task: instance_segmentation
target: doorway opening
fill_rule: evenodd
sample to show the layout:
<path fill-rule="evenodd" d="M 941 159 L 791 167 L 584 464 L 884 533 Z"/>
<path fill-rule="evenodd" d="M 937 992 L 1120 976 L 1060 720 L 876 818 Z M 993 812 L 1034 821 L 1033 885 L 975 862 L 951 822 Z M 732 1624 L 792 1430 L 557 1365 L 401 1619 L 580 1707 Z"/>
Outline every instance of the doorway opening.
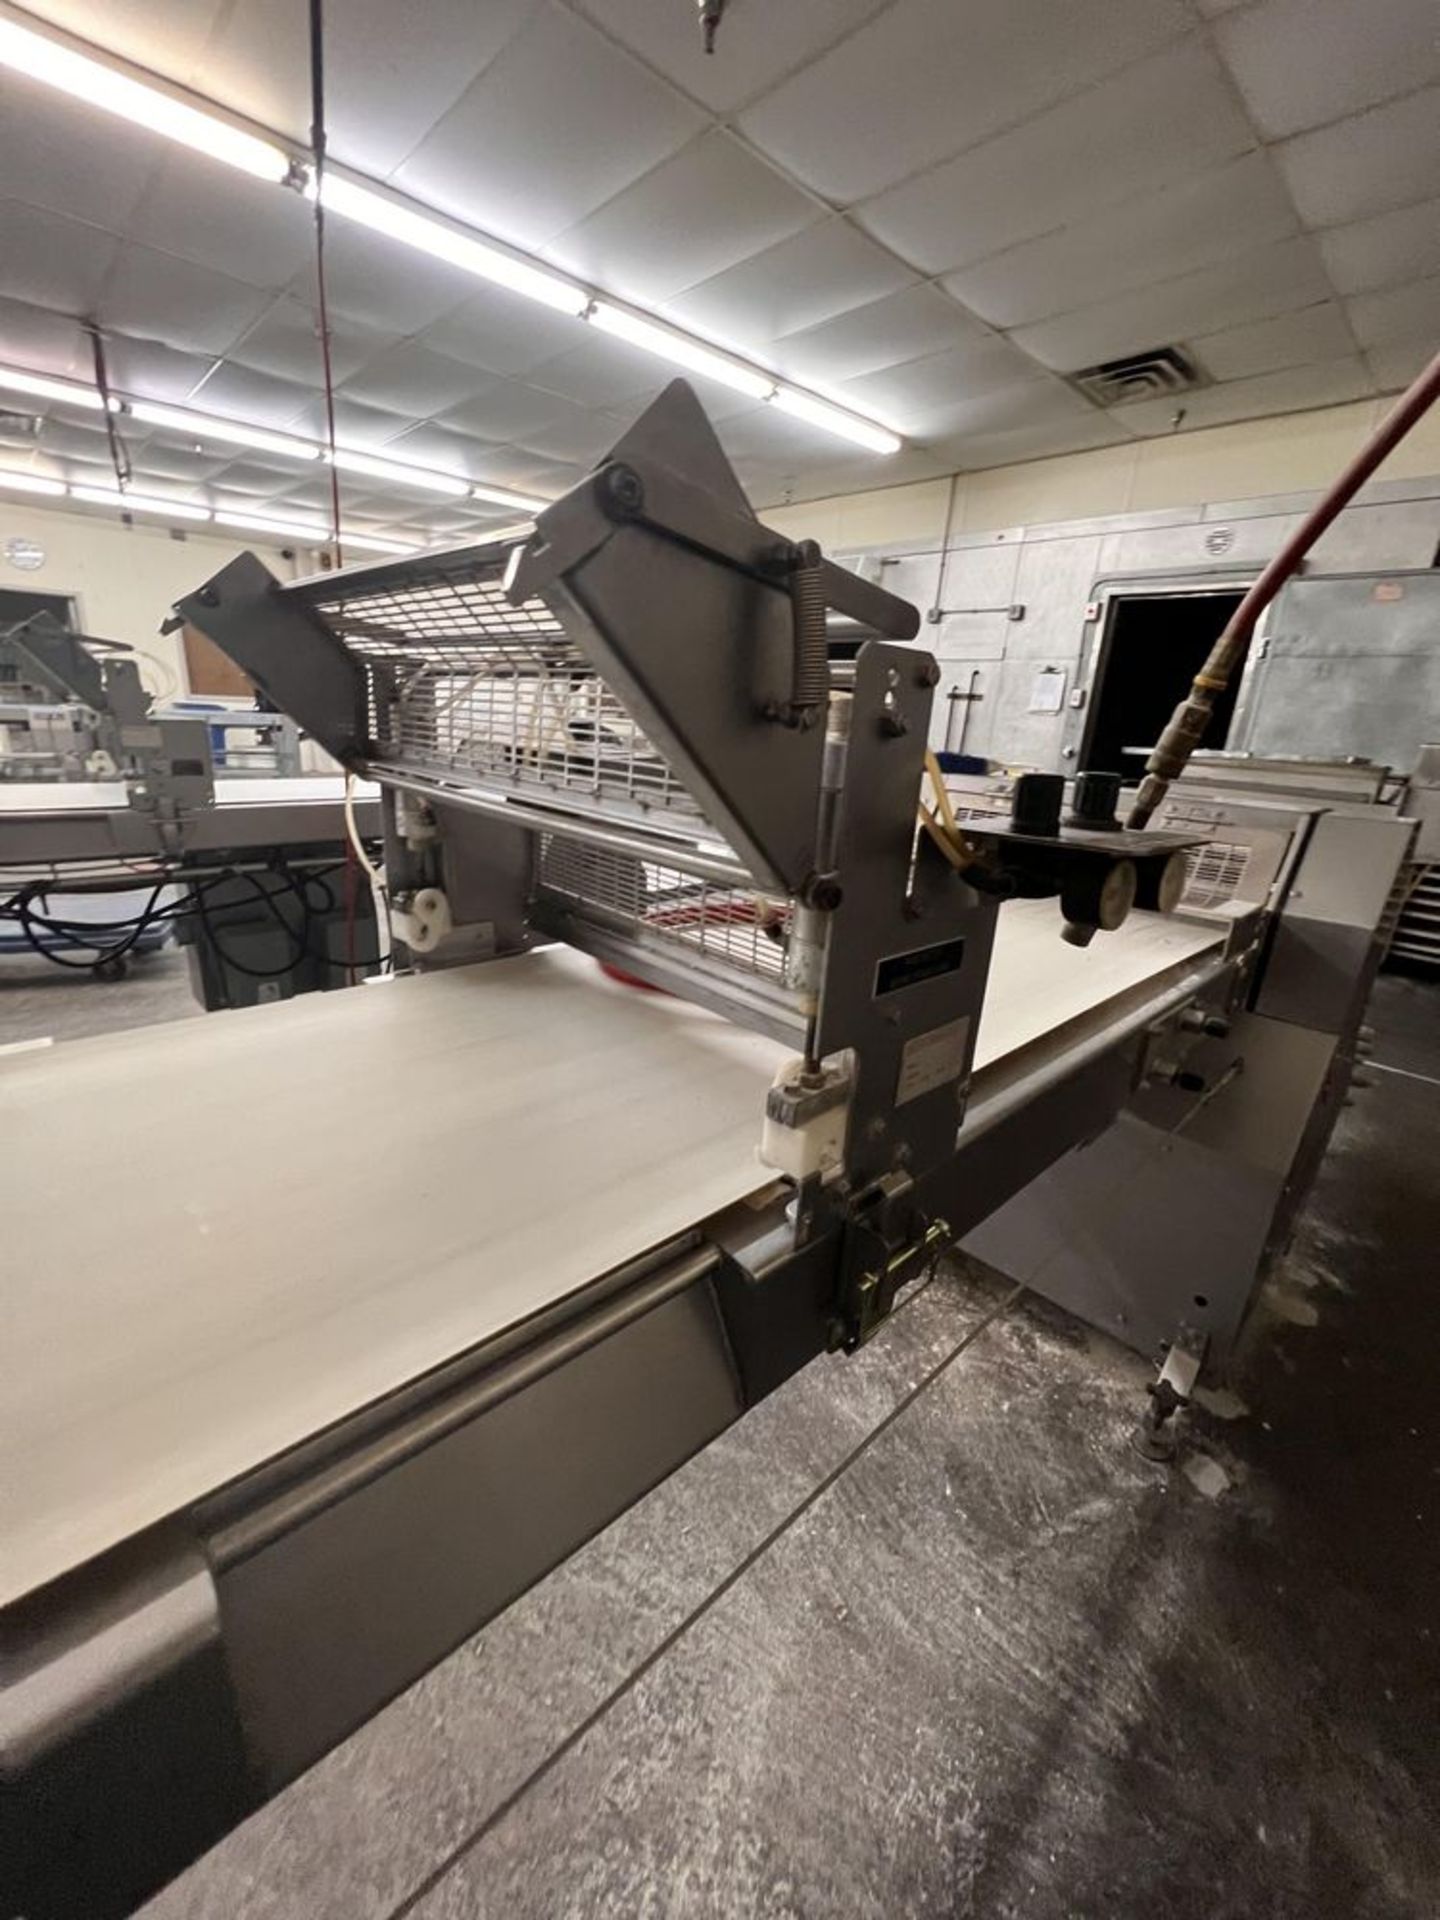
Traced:
<path fill-rule="evenodd" d="M 1088 770 L 1117 772 L 1129 783 L 1142 777 L 1145 759 L 1244 594 L 1238 590 L 1112 596 L 1091 698 L 1085 750 L 1080 764 Z M 1217 703 L 1202 745 L 1207 750 L 1223 747 L 1229 734 L 1241 678 L 1238 670 Z"/>

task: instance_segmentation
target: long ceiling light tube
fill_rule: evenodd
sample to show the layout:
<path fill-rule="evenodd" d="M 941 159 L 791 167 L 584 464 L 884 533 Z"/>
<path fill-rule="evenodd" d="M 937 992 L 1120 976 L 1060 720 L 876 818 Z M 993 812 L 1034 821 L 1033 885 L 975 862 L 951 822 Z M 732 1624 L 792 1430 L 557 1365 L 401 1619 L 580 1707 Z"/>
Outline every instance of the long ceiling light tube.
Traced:
<path fill-rule="evenodd" d="M 70 498 L 86 504 L 144 513 L 193 522 L 213 521 L 216 525 L 265 533 L 281 538 L 296 538 L 321 548 L 332 544 L 331 530 L 324 524 L 232 509 L 224 505 L 211 508 L 192 503 L 96 485 L 68 484 L 47 477 L 0 468 L 0 490 L 48 498 Z M 356 550 L 387 554 L 408 554 L 419 550 L 421 544 L 346 530 L 341 534 L 344 545 Z"/>
<path fill-rule="evenodd" d="M 892 454 L 900 450 L 903 444 L 901 437 L 885 427 L 798 388 L 782 383 L 770 398 L 777 409 L 876 453 Z"/>
<path fill-rule="evenodd" d="M 54 497 L 65 496 L 67 489 L 64 483 L 41 476 L 0 469 L 0 490 Z"/>
<path fill-rule="evenodd" d="M 439 217 L 346 174 L 327 170 L 320 191 L 326 210 L 598 328 L 708 378 L 875 453 L 893 454 L 905 444 L 900 435 L 867 415 L 810 393 L 744 358 L 611 301 L 522 252 L 497 245 L 477 231 Z M 21 24 L 0 0 L 0 63 L 268 182 L 297 186 L 306 180 L 305 158 L 206 109 L 187 104 L 173 91 L 132 78 L 114 63 Z"/>
<path fill-rule="evenodd" d="M 531 263 L 327 168 L 320 189 L 320 201 L 327 213 L 336 214 L 521 295 L 578 318 L 592 297 L 585 287 L 547 269 Z"/>
<path fill-rule="evenodd" d="M 210 440 L 273 453 L 300 461 L 311 462 L 320 458 L 321 446 L 298 437 L 163 404 L 130 399 L 126 404 L 129 414 L 140 422 L 185 433 L 200 441 Z"/>
<path fill-rule="evenodd" d="M 88 411 L 105 412 L 105 402 L 94 387 L 53 377 L 33 374 L 17 368 L 0 367 L 0 393 L 13 393 L 29 398 L 42 398 L 73 406 Z M 111 411 L 117 410 L 118 403 L 111 401 Z"/>
<path fill-rule="evenodd" d="M 334 466 L 340 471 L 413 486 L 419 490 L 456 498 L 468 496 L 471 484 L 461 477 L 410 467 L 379 456 L 342 446 L 337 448 L 333 457 Z"/>
<path fill-rule="evenodd" d="M 755 400 L 768 400 L 775 388 L 775 378 L 734 360 L 718 351 L 622 307 L 597 298 L 586 316 L 599 330 Z"/>
<path fill-rule="evenodd" d="M 281 146 L 246 131 L 213 113 L 192 107 L 163 88 L 133 78 L 103 60 L 22 25 L 13 17 L 0 15 L 0 64 L 100 109 L 260 179 L 278 184 L 293 176 L 294 160 Z"/>
<path fill-rule="evenodd" d="M 210 508 L 195 504 L 116 488 L 85 485 L 71 485 L 68 489 L 69 497 L 91 504 L 108 506 L 122 510 L 161 514 L 176 519 L 206 523 L 213 517 Z"/>
<path fill-rule="evenodd" d="M 303 540 L 320 547 L 333 545 L 332 529 L 320 522 L 287 519 L 255 512 L 216 507 L 214 511 L 216 525 Z M 341 541 L 344 547 L 380 553 L 404 554 L 419 550 L 417 543 L 359 534 L 342 528 Z"/>

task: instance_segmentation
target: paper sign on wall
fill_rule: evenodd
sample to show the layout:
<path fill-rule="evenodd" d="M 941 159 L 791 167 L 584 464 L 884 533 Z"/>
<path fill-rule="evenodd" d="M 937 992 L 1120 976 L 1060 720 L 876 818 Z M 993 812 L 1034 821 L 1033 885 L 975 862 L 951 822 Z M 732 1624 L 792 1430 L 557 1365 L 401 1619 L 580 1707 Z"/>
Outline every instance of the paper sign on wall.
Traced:
<path fill-rule="evenodd" d="M 1055 714 L 1061 712 L 1067 681 L 1067 673 L 1063 670 L 1046 667 L 1037 671 L 1032 679 L 1028 707 L 1028 712 L 1040 714 Z"/>

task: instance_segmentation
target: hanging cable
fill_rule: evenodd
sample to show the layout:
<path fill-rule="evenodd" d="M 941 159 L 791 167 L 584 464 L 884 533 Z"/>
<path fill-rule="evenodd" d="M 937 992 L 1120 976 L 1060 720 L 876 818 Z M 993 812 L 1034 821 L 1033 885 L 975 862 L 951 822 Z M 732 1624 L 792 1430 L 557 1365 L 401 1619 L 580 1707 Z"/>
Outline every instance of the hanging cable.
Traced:
<path fill-rule="evenodd" d="M 86 321 L 84 327 L 91 344 L 95 386 L 101 399 L 109 449 L 118 488 L 123 493 L 132 478 L 132 468 L 128 450 L 117 426 L 117 409 L 112 403 L 103 338 L 100 328 L 93 322 Z"/>
<path fill-rule="evenodd" d="M 336 462 L 336 431 L 333 369 L 328 307 L 325 249 L 326 232 L 322 190 L 327 150 L 325 106 L 323 0 L 309 0 L 309 41 L 312 115 L 311 146 L 314 164 L 313 194 L 318 328 L 321 348 L 327 448 L 329 456 L 332 540 L 337 565 L 343 565 L 339 471 Z"/>

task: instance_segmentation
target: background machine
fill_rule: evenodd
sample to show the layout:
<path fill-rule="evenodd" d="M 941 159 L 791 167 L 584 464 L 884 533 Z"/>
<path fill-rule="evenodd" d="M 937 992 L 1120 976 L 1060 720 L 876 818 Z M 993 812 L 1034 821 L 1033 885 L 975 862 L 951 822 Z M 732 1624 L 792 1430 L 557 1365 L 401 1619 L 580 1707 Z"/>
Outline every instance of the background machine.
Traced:
<path fill-rule="evenodd" d="M 1358 847 L 1345 806 L 1262 807 L 1176 785 L 1154 833 L 1119 829 L 1110 792 L 1021 783 L 1000 812 L 958 805 L 926 758 L 935 662 L 913 646 L 916 610 L 756 521 L 690 391 L 678 382 L 528 537 L 280 585 L 247 556 L 186 599 L 181 610 L 350 771 L 381 784 L 386 883 L 409 978 L 148 1035 L 143 1067 L 130 1034 L 0 1065 L 0 1101 L 23 1111 L 8 1232 L 22 1254 L 1 1605 L 15 1660 L 2 1733 L 24 1825 L 20 1903 L 29 1915 L 116 1912 L 200 1850 L 814 1354 L 861 1344 L 940 1249 L 1010 1215 L 989 1257 L 1087 1310 L 1049 1256 L 1077 1183 L 1123 1221 L 1148 1205 L 1111 1148 L 1200 1154 L 1208 1186 L 1181 1278 L 1163 1261 L 1118 1330 L 1193 1373 L 1206 1338 L 1228 1339 L 1329 1129 L 1377 946 L 1369 907 L 1322 883 L 1358 858 L 1403 860 L 1407 826 Z M 56 1168 L 95 1167 L 94 1205 L 59 1208 Z M 826 656 L 829 614 L 872 636 L 843 670 Z M 1254 1163 L 1247 1237 L 1211 1227 Z M 103 1133 L 104 1093 L 133 1085 L 126 1140 Z M 1236 1090 L 1283 1086 L 1283 1138 Z M 1208 1250 L 1230 1277 L 1225 1291 L 1193 1279 Z M 156 1213 L 145 1174 L 161 1164 L 173 1208 Z M 1187 1159 L 1174 1189 L 1200 1191 Z"/>

